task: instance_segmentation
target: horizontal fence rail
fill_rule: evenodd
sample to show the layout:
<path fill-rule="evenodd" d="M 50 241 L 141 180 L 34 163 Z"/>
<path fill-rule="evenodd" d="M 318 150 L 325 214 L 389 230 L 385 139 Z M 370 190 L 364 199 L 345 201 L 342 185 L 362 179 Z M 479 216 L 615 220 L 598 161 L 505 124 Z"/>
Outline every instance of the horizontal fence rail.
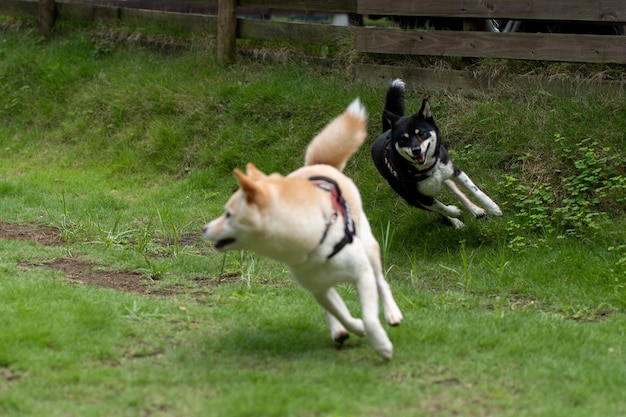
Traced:
<path fill-rule="evenodd" d="M 319 45 L 346 44 L 345 39 L 350 39 L 359 54 L 412 55 L 517 59 L 591 63 L 626 63 L 626 35 L 619 35 L 617 28 L 626 29 L 626 0 L 439 0 L 435 1 L 397 0 L 390 2 L 383 0 L 204 0 L 99 0 L 85 1 L 79 0 L 0 0 L 0 14 L 39 18 L 41 31 L 53 24 L 41 24 L 44 19 L 59 20 L 130 20 L 146 22 L 168 21 L 192 30 L 199 30 L 217 33 L 219 57 L 226 62 L 233 60 L 237 38 L 278 41 L 294 41 Z M 474 30 L 441 30 L 403 29 L 396 27 L 349 27 L 324 24 L 245 18 L 250 10 L 258 10 L 260 16 L 288 10 L 307 16 L 317 13 L 380 16 L 417 16 L 425 18 L 450 19 L 467 23 L 461 28 Z M 518 20 L 524 22 L 547 22 L 554 21 L 615 28 L 615 34 L 571 33 L 535 33 L 531 32 L 495 33 L 484 30 L 484 22 L 492 19 Z"/>
<path fill-rule="evenodd" d="M 500 33 L 456 31 L 382 30 L 370 28 L 362 28 L 357 32 L 356 45 L 357 51 L 366 53 L 478 57 L 536 60 L 600 63 L 626 63 L 626 36 L 588 35 L 554 34 L 543 36 L 530 33 Z"/>
<path fill-rule="evenodd" d="M 359 0 L 357 12 L 361 14 L 420 16 L 431 16 L 465 18 L 538 20 L 570 21 L 626 22 L 626 3 L 622 0 L 512 0 L 508 1 L 494 0 L 489 1 L 479 0 L 444 0 L 430 1 L 408 0 L 396 0 L 392 2 L 377 0 Z"/>

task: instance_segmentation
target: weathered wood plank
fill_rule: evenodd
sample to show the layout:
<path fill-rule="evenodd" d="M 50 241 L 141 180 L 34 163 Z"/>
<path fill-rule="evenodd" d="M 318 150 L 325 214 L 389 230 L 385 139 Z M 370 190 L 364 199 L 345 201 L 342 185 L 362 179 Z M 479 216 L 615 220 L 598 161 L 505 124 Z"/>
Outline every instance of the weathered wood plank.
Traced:
<path fill-rule="evenodd" d="M 216 5 L 218 4 L 218 0 L 184 0 L 185 3 L 201 3 L 211 5 Z M 160 0 L 163 1 L 173 1 L 171 0 Z M 123 1 L 129 1 L 127 0 L 120 0 Z M 153 0 L 147 0 L 150 1 L 155 1 Z M 173 0 L 176 1 L 181 1 L 179 0 Z M 101 1 L 103 0 L 99 0 Z"/>
<path fill-rule="evenodd" d="M 573 0 L 486 0 L 440 0 L 432 1 L 396 0 L 389 2 L 378 0 L 358 0 L 357 13 L 362 14 L 455 17 L 460 18 L 499 18 L 518 19 L 595 21 L 610 22 L 626 22 L 626 4 L 624 0 L 587 0 L 583 1 Z"/>
<path fill-rule="evenodd" d="M 73 20 L 92 21 L 94 17 L 94 9 L 92 5 L 88 3 L 83 3 L 79 4 L 73 3 L 56 3 L 56 13 L 57 19 L 62 20 Z"/>
<path fill-rule="evenodd" d="M 237 5 L 245 7 L 251 7 L 268 8 L 292 10 L 311 11 L 317 11 L 341 13 L 356 13 L 357 7 L 357 0 L 239 0 Z"/>
<path fill-rule="evenodd" d="M 488 81 L 478 78 L 468 71 L 454 70 L 438 70 L 430 68 L 424 68 L 400 66 L 371 64 L 356 64 L 354 67 L 354 77 L 359 80 L 386 86 L 393 79 L 400 78 L 415 88 L 431 90 L 442 90 L 458 92 L 473 90 L 484 90 L 488 83 Z"/>
<path fill-rule="evenodd" d="M 92 11 L 93 15 L 93 19 L 97 21 L 102 21 L 106 22 L 112 20 L 119 20 L 121 15 L 121 10 L 119 7 L 105 6 L 97 5 L 93 5 L 93 9 Z"/>
<path fill-rule="evenodd" d="M 558 34 L 509 33 L 443 31 L 397 30 L 366 28 L 357 28 L 356 48 L 358 52 L 369 53 L 472 57 L 484 57 L 537 60 L 601 63 L 626 63 L 626 36 Z"/>
<path fill-rule="evenodd" d="M 237 0 L 219 0 L 218 7 L 217 30 L 217 61 L 226 64 L 232 64 L 235 60 L 237 48 L 236 49 L 237 29 Z"/>
<path fill-rule="evenodd" d="M 50 36 L 55 23 L 55 15 L 56 13 L 55 0 L 39 0 L 38 15 L 38 32 L 40 36 Z"/>
<path fill-rule="evenodd" d="M 167 12 L 151 10 L 134 9 L 118 8 L 118 19 L 135 22 L 140 22 L 149 25 L 166 24 L 172 27 L 180 27 L 191 32 L 216 31 L 216 20 L 214 16 L 180 13 Z"/>
<path fill-rule="evenodd" d="M 408 67 L 403 66 L 368 64 L 356 64 L 354 68 L 354 76 L 356 80 L 381 86 L 387 86 L 390 81 L 396 78 L 401 78 L 415 89 L 421 90 L 428 94 L 433 94 L 437 91 L 468 93 L 478 90 L 487 91 L 513 85 L 520 89 L 528 91 L 545 91 L 559 96 L 574 95 L 581 91 L 593 91 L 600 94 L 626 95 L 626 86 L 624 81 L 601 81 L 596 79 L 558 78 L 529 75 L 506 74 L 496 77 L 491 74 L 485 74 L 459 70 Z"/>
<path fill-rule="evenodd" d="M 218 0 L 90 0 L 89 3 L 101 6 L 111 6 L 127 8 L 136 8 L 150 10 L 157 10 L 184 13 L 203 13 L 208 10 L 213 14 L 216 14 Z"/>
<path fill-rule="evenodd" d="M 238 37 L 241 38 L 263 40 L 298 42 L 317 45 L 331 45 L 340 43 L 341 39 L 348 35 L 353 28 L 327 25 L 284 22 L 243 19 L 239 19 L 238 32 Z"/>
<path fill-rule="evenodd" d="M 262 9 L 267 10 L 272 9 L 306 11 L 313 11 L 343 13 L 356 13 L 356 7 L 357 0 L 300 0 L 296 1 L 290 0 L 238 0 L 238 6 L 249 9 Z M 198 9 L 217 9 L 218 0 L 107 0 L 92 0 L 93 5 L 103 5 L 132 8 L 139 8 L 155 10 L 164 10 L 176 12 L 185 12 L 189 11 L 194 12 Z"/>
<path fill-rule="evenodd" d="M 32 1 L 18 0 L 2 0 L 0 3 L 0 13 L 9 16 L 23 17 L 32 18 L 37 18 L 39 13 L 39 6 L 37 0 Z"/>

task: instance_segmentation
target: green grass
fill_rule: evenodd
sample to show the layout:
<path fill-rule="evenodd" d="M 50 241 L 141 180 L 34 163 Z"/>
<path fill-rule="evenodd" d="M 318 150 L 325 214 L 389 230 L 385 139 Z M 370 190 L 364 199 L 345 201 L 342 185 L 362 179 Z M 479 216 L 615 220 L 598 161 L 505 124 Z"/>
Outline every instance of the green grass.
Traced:
<path fill-rule="evenodd" d="M 456 162 L 505 210 L 503 218 L 477 221 L 466 217 L 464 230 L 451 229 L 435 215 L 407 207 L 375 171 L 366 145 L 345 168 L 360 187 L 373 230 L 383 244 L 387 275 L 406 320 L 400 327 L 388 329 L 396 351 L 392 362 L 383 364 L 364 340 L 353 336 L 340 351 L 334 347 L 322 313 L 308 293 L 293 283 L 282 265 L 243 251 L 220 255 L 199 239 L 202 224 L 219 214 L 236 185 L 231 169 L 252 161 L 264 170 L 286 173 L 300 166 L 308 140 L 358 95 L 370 111 L 370 141 L 380 130 L 379 112 L 387 83 L 365 84 L 338 73 L 290 61 L 278 66 L 243 60 L 229 69 L 214 63 L 213 51 L 197 48 L 171 56 L 95 40 L 78 30 L 67 30 L 47 43 L 26 31 L 0 34 L 0 222 L 52 226 L 65 241 L 50 247 L 31 240 L 0 239 L 0 413 L 7 416 L 137 416 L 366 416 L 617 416 L 626 414 L 622 385 L 626 379 L 626 235 L 624 204 L 626 106 L 621 95 L 602 97 L 589 94 L 561 97 L 538 91 L 505 90 L 464 96 L 435 92 L 432 107 Z M 157 294 L 151 296 L 74 283 L 44 264 L 60 259 L 88 262 L 105 271 L 135 271 L 143 274 L 143 285 Z M 415 111 L 427 86 L 409 85 L 407 108 Z M 339 288 L 353 311 L 358 312 L 358 301 L 353 287 Z"/>

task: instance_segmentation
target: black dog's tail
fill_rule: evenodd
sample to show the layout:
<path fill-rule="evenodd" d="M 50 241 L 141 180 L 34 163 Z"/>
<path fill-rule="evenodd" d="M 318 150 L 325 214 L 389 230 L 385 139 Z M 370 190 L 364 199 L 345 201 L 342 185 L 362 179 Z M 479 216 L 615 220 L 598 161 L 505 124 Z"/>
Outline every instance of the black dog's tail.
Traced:
<path fill-rule="evenodd" d="M 384 110 L 392 113 L 398 116 L 404 116 L 404 99 L 405 83 L 400 79 L 396 79 L 391 82 L 386 95 L 384 107 Z M 390 129 L 391 127 L 389 120 L 383 114 L 382 121 L 383 133 Z"/>

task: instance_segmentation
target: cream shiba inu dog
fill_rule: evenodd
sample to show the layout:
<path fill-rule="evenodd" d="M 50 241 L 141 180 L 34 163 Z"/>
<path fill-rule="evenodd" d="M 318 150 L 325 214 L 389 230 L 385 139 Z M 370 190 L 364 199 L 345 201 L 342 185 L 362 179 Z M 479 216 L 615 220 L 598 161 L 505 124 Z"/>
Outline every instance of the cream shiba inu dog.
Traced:
<path fill-rule="evenodd" d="M 333 340 L 341 345 L 351 333 L 366 337 L 376 352 L 385 359 L 391 359 L 393 352 L 393 346 L 379 319 L 379 296 L 382 302 L 386 322 L 392 326 L 399 325 L 403 318 L 382 272 L 379 245 L 372 233 L 369 222 L 363 210 L 359 191 L 353 181 L 342 173 L 347 161 L 359 148 L 367 137 L 366 126 L 367 116 L 364 106 L 356 98 L 342 114 L 330 122 L 309 144 L 305 157 L 305 166 L 285 176 L 275 173 L 267 176 L 249 162 L 245 174 L 237 169 L 233 170 L 240 187 L 230 198 L 222 215 L 203 227 L 204 238 L 214 242 L 215 250 L 222 251 L 246 249 L 285 263 L 295 280 L 312 294 L 325 311 Z M 346 282 L 355 284 L 360 299 L 362 318 L 353 317 L 334 286 Z"/>

